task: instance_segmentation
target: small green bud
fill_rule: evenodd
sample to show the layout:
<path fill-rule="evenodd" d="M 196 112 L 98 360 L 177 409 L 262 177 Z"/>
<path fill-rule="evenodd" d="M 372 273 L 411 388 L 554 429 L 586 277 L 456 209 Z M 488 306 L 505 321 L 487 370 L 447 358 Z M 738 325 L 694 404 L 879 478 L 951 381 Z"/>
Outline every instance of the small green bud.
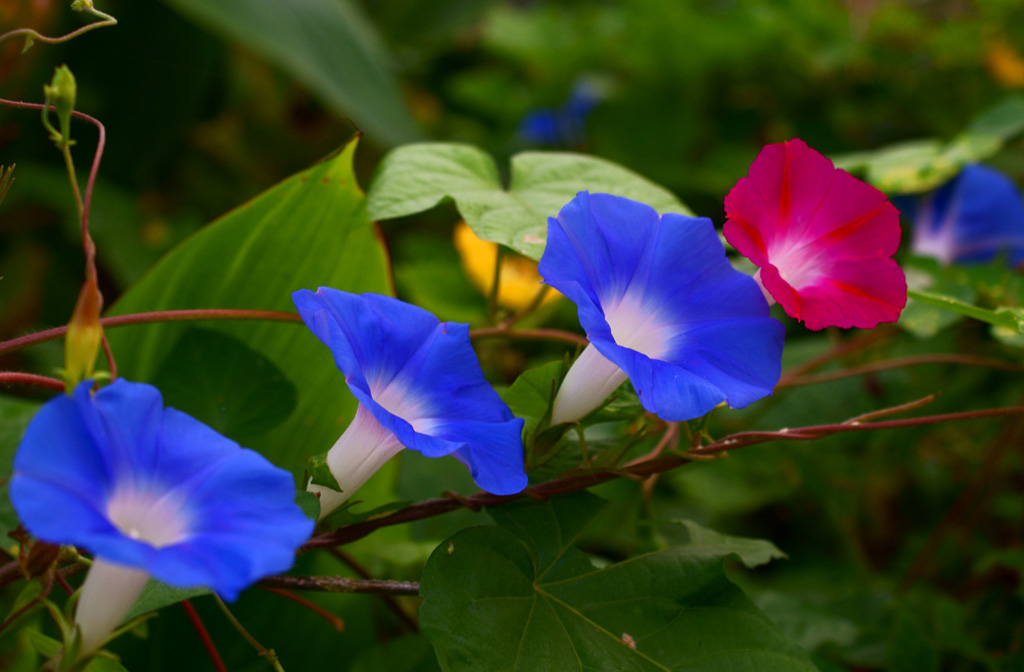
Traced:
<path fill-rule="evenodd" d="M 69 68 L 65 65 L 61 65 L 56 69 L 50 84 L 43 87 L 47 105 L 51 105 L 55 107 L 60 125 L 59 133 L 49 125 L 44 113 L 44 122 L 50 131 L 53 140 L 59 143 L 70 142 L 70 125 L 71 115 L 74 110 L 77 92 L 77 87 L 75 79 Z"/>
<path fill-rule="evenodd" d="M 71 9 L 74 11 L 91 11 L 94 9 L 93 0 L 74 0 L 71 5 Z"/>

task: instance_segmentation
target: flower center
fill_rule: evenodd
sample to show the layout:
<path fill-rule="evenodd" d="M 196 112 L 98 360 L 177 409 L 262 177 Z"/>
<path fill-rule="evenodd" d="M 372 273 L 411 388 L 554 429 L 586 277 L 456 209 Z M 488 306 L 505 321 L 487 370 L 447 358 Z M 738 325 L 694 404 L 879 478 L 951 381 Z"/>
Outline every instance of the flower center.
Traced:
<path fill-rule="evenodd" d="M 189 533 L 189 522 L 180 501 L 169 493 L 150 490 L 139 490 L 131 487 L 118 489 L 109 499 L 107 505 L 107 514 L 111 522 L 123 533 L 130 538 L 145 542 L 157 548 L 173 545 L 187 537 Z"/>
<path fill-rule="evenodd" d="M 626 294 L 622 299 L 606 308 L 605 317 L 616 343 L 621 346 L 637 351 L 653 359 L 660 359 L 664 357 L 668 342 L 674 332 L 673 325 L 661 324 L 659 312 L 655 306 L 644 305 L 644 301 L 631 294 Z"/>

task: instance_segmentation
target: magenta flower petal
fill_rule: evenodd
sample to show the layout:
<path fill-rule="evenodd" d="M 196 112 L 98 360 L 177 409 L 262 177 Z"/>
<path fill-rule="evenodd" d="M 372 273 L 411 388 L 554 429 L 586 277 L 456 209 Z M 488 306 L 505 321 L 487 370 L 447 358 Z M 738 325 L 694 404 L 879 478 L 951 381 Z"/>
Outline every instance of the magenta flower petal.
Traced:
<path fill-rule="evenodd" d="M 882 192 L 844 172 L 799 139 L 764 147 L 750 168 L 748 176 L 741 179 L 724 200 L 728 218 L 723 230 L 727 241 L 760 268 L 759 277 L 762 286 L 790 316 L 803 321 L 809 329 L 816 330 L 829 326 L 871 328 L 882 322 L 896 322 L 906 302 L 906 282 L 902 271 L 892 258 L 900 241 L 899 213 Z"/>

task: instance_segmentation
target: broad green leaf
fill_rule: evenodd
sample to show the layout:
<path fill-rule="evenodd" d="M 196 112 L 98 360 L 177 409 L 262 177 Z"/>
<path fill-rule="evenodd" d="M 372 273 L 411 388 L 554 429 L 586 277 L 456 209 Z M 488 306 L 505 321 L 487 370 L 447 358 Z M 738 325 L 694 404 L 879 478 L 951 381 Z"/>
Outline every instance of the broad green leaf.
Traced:
<path fill-rule="evenodd" d="M 372 219 L 388 219 L 411 215 L 430 209 L 446 199 L 453 199 L 460 214 L 481 239 L 505 245 L 533 259 L 539 259 L 544 249 L 548 218 L 554 216 L 581 190 L 610 193 L 647 203 L 660 212 L 692 213 L 668 191 L 625 168 L 606 160 L 580 154 L 553 152 L 523 152 L 512 157 L 510 167 L 511 179 L 507 189 L 503 186 L 495 160 L 484 151 L 471 145 L 455 143 L 419 143 L 396 148 L 384 158 L 370 188 L 368 210 Z"/>
<path fill-rule="evenodd" d="M 384 45 L 373 25 L 362 12 L 358 5 L 350 0 L 292 0 L 288 2 L 253 2 L 246 0 L 166 0 L 177 10 L 212 30 L 247 46 L 304 84 L 336 112 L 349 116 L 379 144 L 391 145 L 416 139 L 420 134 L 403 100 Z"/>
<path fill-rule="evenodd" d="M 162 391 L 165 404 L 196 417 L 203 417 L 213 429 L 237 439 L 252 437 L 276 427 L 294 411 L 297 403 L 297 391 L 285 375 L 272 362 L 237 339 L 215 330 L 187 327 L 156 373 L 153 382 Z M 245 385 L 237 384 L 244 379 Z"/>
<path fill-rule="evenodd" d="M 421 626 L 434 645 L 442 669 L 451 672 L 467 670 L 577 670 L 582 671 L 661 670 L 713 671 L 722 670 L 815 670 L 805 652 L 787 639 L 724 574 L 722 558 L 690 552 L 685 546 L 643 555 L 598 569 L 572 544 L 600 507 L 602 501 L 584 491 L 546 502 L 495 508 L 491 512 L 501 527 L 471 527 L 444 541 L 430 557 L 421 580 Z"/>
<path fill-rule="evenodd" d="M 386 253 L 365 213 L 365 199 L 352 174 L 354 140 L 336 155 L 279 184 L 198 232 L 169 254 L 127 291 L 113 309 L 116 314 L 187 308 L 240 308 L 294 311 L 290 295 L 298 289 L 328 286 L 354 292 L 389 293 Z M 327 349 L 300 323 L 241 321 L 200 321 L 201 327 L 233 337 L 277 368 L 298 393 L 296 410 L 270 431 L 247 439 L 245 444 L 298 474 L 306 457 L 330 448 L 354 413 L 355 404 Z M 137 381 L 153 381 L 190 326 L 183 322 L 117 328 L 108 332 L 122 375 Z M 202 372 L 186 365 L 193 360 L 177 359 L 183 377 L 225 377 L 224 384 L 244 398 L 250 372 L 238 372 L 220 362 L 205 364 Z M 289 392 L 283 387 L 262 403 L 288 404 Z M 198 416 L 200 421 L 211 422 L 215 418 Z"/>
<path fill-rule="evenodd" d="M 205 587 L 189 588 L 176 588 L 168 586 L 155 580 L 150 580 L 147 584 L 139 598 L 122 622 L 127 622 L 140 615 L 172 605 L 184 600 L 204 595 L 210 594 L 211 590 Z"/>
<path fill-rule="evenodd" d="M 966 165 L 982 161 L 996 154 L 1008 140 L 1024 131 L 1024 98 L 1014 95 L 974 119 L 963 132 L 947 143 L 932 139 L 916 140 L 896 144 L 873 151 L 848 154 L 834 158 L 835 165 L 846 170 L 864 173 L 866 180 L 881 190 L 893 194 L 917 193 L 934 189 L 952 178 Z"/>
<path fill-rule="evenodd" d="M 437 661 L 429 641 L 420 633 L 389 640 L 369 650 L 359 657 L 352 665 L 349 672 L 439 672 Z"/>
<path fill-rule="evenodd" d="M 672 526 L 680 527 L 686 531 L 688 539 L 684 547 L 695 557 L 721 558 L 730 554 L 735 554 L 746 567 L 751 568 L 765 564 L 776 559 L 784 559 L 789 557 L 768 540 L 726 535 L 702 526 L 691 520 L 671 521 Z"/>

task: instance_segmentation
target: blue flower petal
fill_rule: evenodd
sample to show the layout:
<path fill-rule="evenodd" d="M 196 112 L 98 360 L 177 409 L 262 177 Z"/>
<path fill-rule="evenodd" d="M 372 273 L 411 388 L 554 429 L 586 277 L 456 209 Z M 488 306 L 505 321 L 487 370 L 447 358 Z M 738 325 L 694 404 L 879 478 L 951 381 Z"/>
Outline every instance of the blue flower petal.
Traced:
<path fill-rule="evenodd" d="M 457 453 L 481 478 L 475 482 L 487 491 L 507 490 L 515 484 L 525 483 L 521 437 L 522 421 L 514 418 L 510 410 L 485 379 L 469 341 L 468 324 L 442 323 L 425 310 L 390 297 L 373 294 L 356 295 L 321 286 L 316 293 L 303 289 L 292 295 L 301 317 L 317 337 L 329 347 L 353 394 L 405 446 L 432 458 Z"/>
<path fill-rule="evenodd" d="M 10 485 L 11 502 L 26 528 L 39 539 L 82 547 L 107 561 L 140 569 L 172 586 L 206 586 L 230 599 L 258 578 L 290 568 L 297 548 L 312 533 L 313 524 L 294 503 L 294 482 L 291 475 L 179 411 L 163 408 L 159 392 L 151 386 L 119 380 L 93 394 L 87 381 L 76 389 L 74 400 L 62 396 L 48 402 L 30 423 L 15 458 L 15 472 Z M 154 510 L 166 499 L 159 522 L 182 528 L 181 539 L 166 542 L 146 537 L 155 530 L 151 521 L 130 533 L 117 527 L 115 499 L 122 492 L 142 493 L 139 500 Z"/>
<path fill-rule="evenodd" d="M 545 281 L 577 303 L 580 321 L 592 343 L 606 358 L 627 372 L 645 408 L 666 420 L 682 420 L 701 416 L 723 400 L 738 408 L 770 394 L 780 375 L 784 327 L 768 315 L 768 305 L 753 279 L 732 269 L 710 220 L 670 214 L 659 217 L 651 207 L 622 197 L 581 192 L 548 225 L 548 243 L 538 268 Z"/>
<path fill-rule="evenodd" d="M 1010 263 L 1015 266 L 1024 262 L 1024 200 L 1019 189 L 1011 179 L 999 171 L 983 165 L 972 165 L 963 169 L 959 175 L 935 191 L 917 198 L 903 197 L 896 201 L 904 214 L 914 222 L 914 235 L 912 248 L 916 253 L 937 258 L 944 263 L 968 263 L 989 261 L 1001 253 L 1008 254 Z"/>

